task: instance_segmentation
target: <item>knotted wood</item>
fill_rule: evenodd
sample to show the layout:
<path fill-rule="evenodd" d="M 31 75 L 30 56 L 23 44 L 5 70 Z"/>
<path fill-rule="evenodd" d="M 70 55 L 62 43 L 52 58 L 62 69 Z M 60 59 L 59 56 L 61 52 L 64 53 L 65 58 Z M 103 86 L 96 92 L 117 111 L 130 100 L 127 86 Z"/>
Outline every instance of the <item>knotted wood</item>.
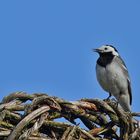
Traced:
<path fill-rule="evenodd" d="M 28 94 L 24 92 L 15 92 L 6 97 L 1 101 L 0 106 L 0 140 L 140 140 L 140 123 L 133 117 L 135 116 L 139 117 L 140 113 L 134 113 L 124 112 L 115 102 L 111 100 L 89 99 L 83 99 L 76 101 L 71 102 L 57 97 L 48 96 L 47 94 L 40 93 Z M 78 118 L 80 121 L 76 122 Z M 62 121 L 61 118 L 65 118 Z"/>

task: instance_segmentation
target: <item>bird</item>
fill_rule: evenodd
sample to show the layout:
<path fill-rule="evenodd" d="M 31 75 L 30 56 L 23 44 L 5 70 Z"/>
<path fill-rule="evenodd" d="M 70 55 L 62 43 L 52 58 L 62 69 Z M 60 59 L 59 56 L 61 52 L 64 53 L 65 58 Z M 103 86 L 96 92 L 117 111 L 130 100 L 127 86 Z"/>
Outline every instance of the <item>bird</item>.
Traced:
<path fill-rule="evenodd" d="M 122 108 L 125 112 L 131 112 L 132 97 L 131 84 L 129 74 L 126 66 L 124 62 L 116 48 L 112 45 L 104 45 L 96 49 L 93 49 L 93 51 L 98 53 L 99 54 L 99 58 L 97 59 L 96 66 L 96 74 L 97 80 L 101 86 L 105 91 L 109 93 L 109 97 L 106 99 L 108 99 L 112 96 L 114 96 L 116 98 L 117 102 Z"/>

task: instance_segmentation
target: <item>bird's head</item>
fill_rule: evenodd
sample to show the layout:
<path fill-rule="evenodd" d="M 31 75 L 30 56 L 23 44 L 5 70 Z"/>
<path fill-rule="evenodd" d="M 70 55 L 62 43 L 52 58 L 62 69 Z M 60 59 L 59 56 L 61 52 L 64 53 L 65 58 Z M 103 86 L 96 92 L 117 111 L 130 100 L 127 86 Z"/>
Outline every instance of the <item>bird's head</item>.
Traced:
<path fill-rule="evenodd" d="M 99 47 L 101 48 L 93 49 L 93 51 L 99 53 L 99 55 L 108 55 L 119 56 L 119 54 L 115 47 L 114 47 L 111 45 L 102 45 L 104 46 Z"/>

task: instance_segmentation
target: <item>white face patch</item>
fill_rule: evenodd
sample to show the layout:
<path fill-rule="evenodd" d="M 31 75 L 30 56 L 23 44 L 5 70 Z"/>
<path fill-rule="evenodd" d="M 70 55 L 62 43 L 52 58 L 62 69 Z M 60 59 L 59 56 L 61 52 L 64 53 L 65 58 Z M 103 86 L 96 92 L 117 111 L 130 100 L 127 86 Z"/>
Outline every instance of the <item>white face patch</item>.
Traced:
<path fill-rule="evenodd" d="M 118 52 L 112 47 L 108 45 L 109 46 L 105 45 L 99 48 L 99 51 L 100 49 L 103 53 L 112 52 L 113 55 L 115 56 L 119 56 Z"/>

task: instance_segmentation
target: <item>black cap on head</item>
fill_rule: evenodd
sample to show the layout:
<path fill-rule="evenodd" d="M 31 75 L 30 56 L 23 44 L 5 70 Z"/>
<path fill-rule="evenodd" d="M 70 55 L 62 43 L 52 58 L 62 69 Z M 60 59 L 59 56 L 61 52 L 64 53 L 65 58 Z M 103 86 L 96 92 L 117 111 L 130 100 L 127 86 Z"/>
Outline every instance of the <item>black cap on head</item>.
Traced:
<path fill-rule="evenodd" d="M 105 44 L 107 45 L 104 46 L 109 46 L 113 48 L 114 48 L 115 51 L 118 52 L 116 48 L 112 45 Z"/>

